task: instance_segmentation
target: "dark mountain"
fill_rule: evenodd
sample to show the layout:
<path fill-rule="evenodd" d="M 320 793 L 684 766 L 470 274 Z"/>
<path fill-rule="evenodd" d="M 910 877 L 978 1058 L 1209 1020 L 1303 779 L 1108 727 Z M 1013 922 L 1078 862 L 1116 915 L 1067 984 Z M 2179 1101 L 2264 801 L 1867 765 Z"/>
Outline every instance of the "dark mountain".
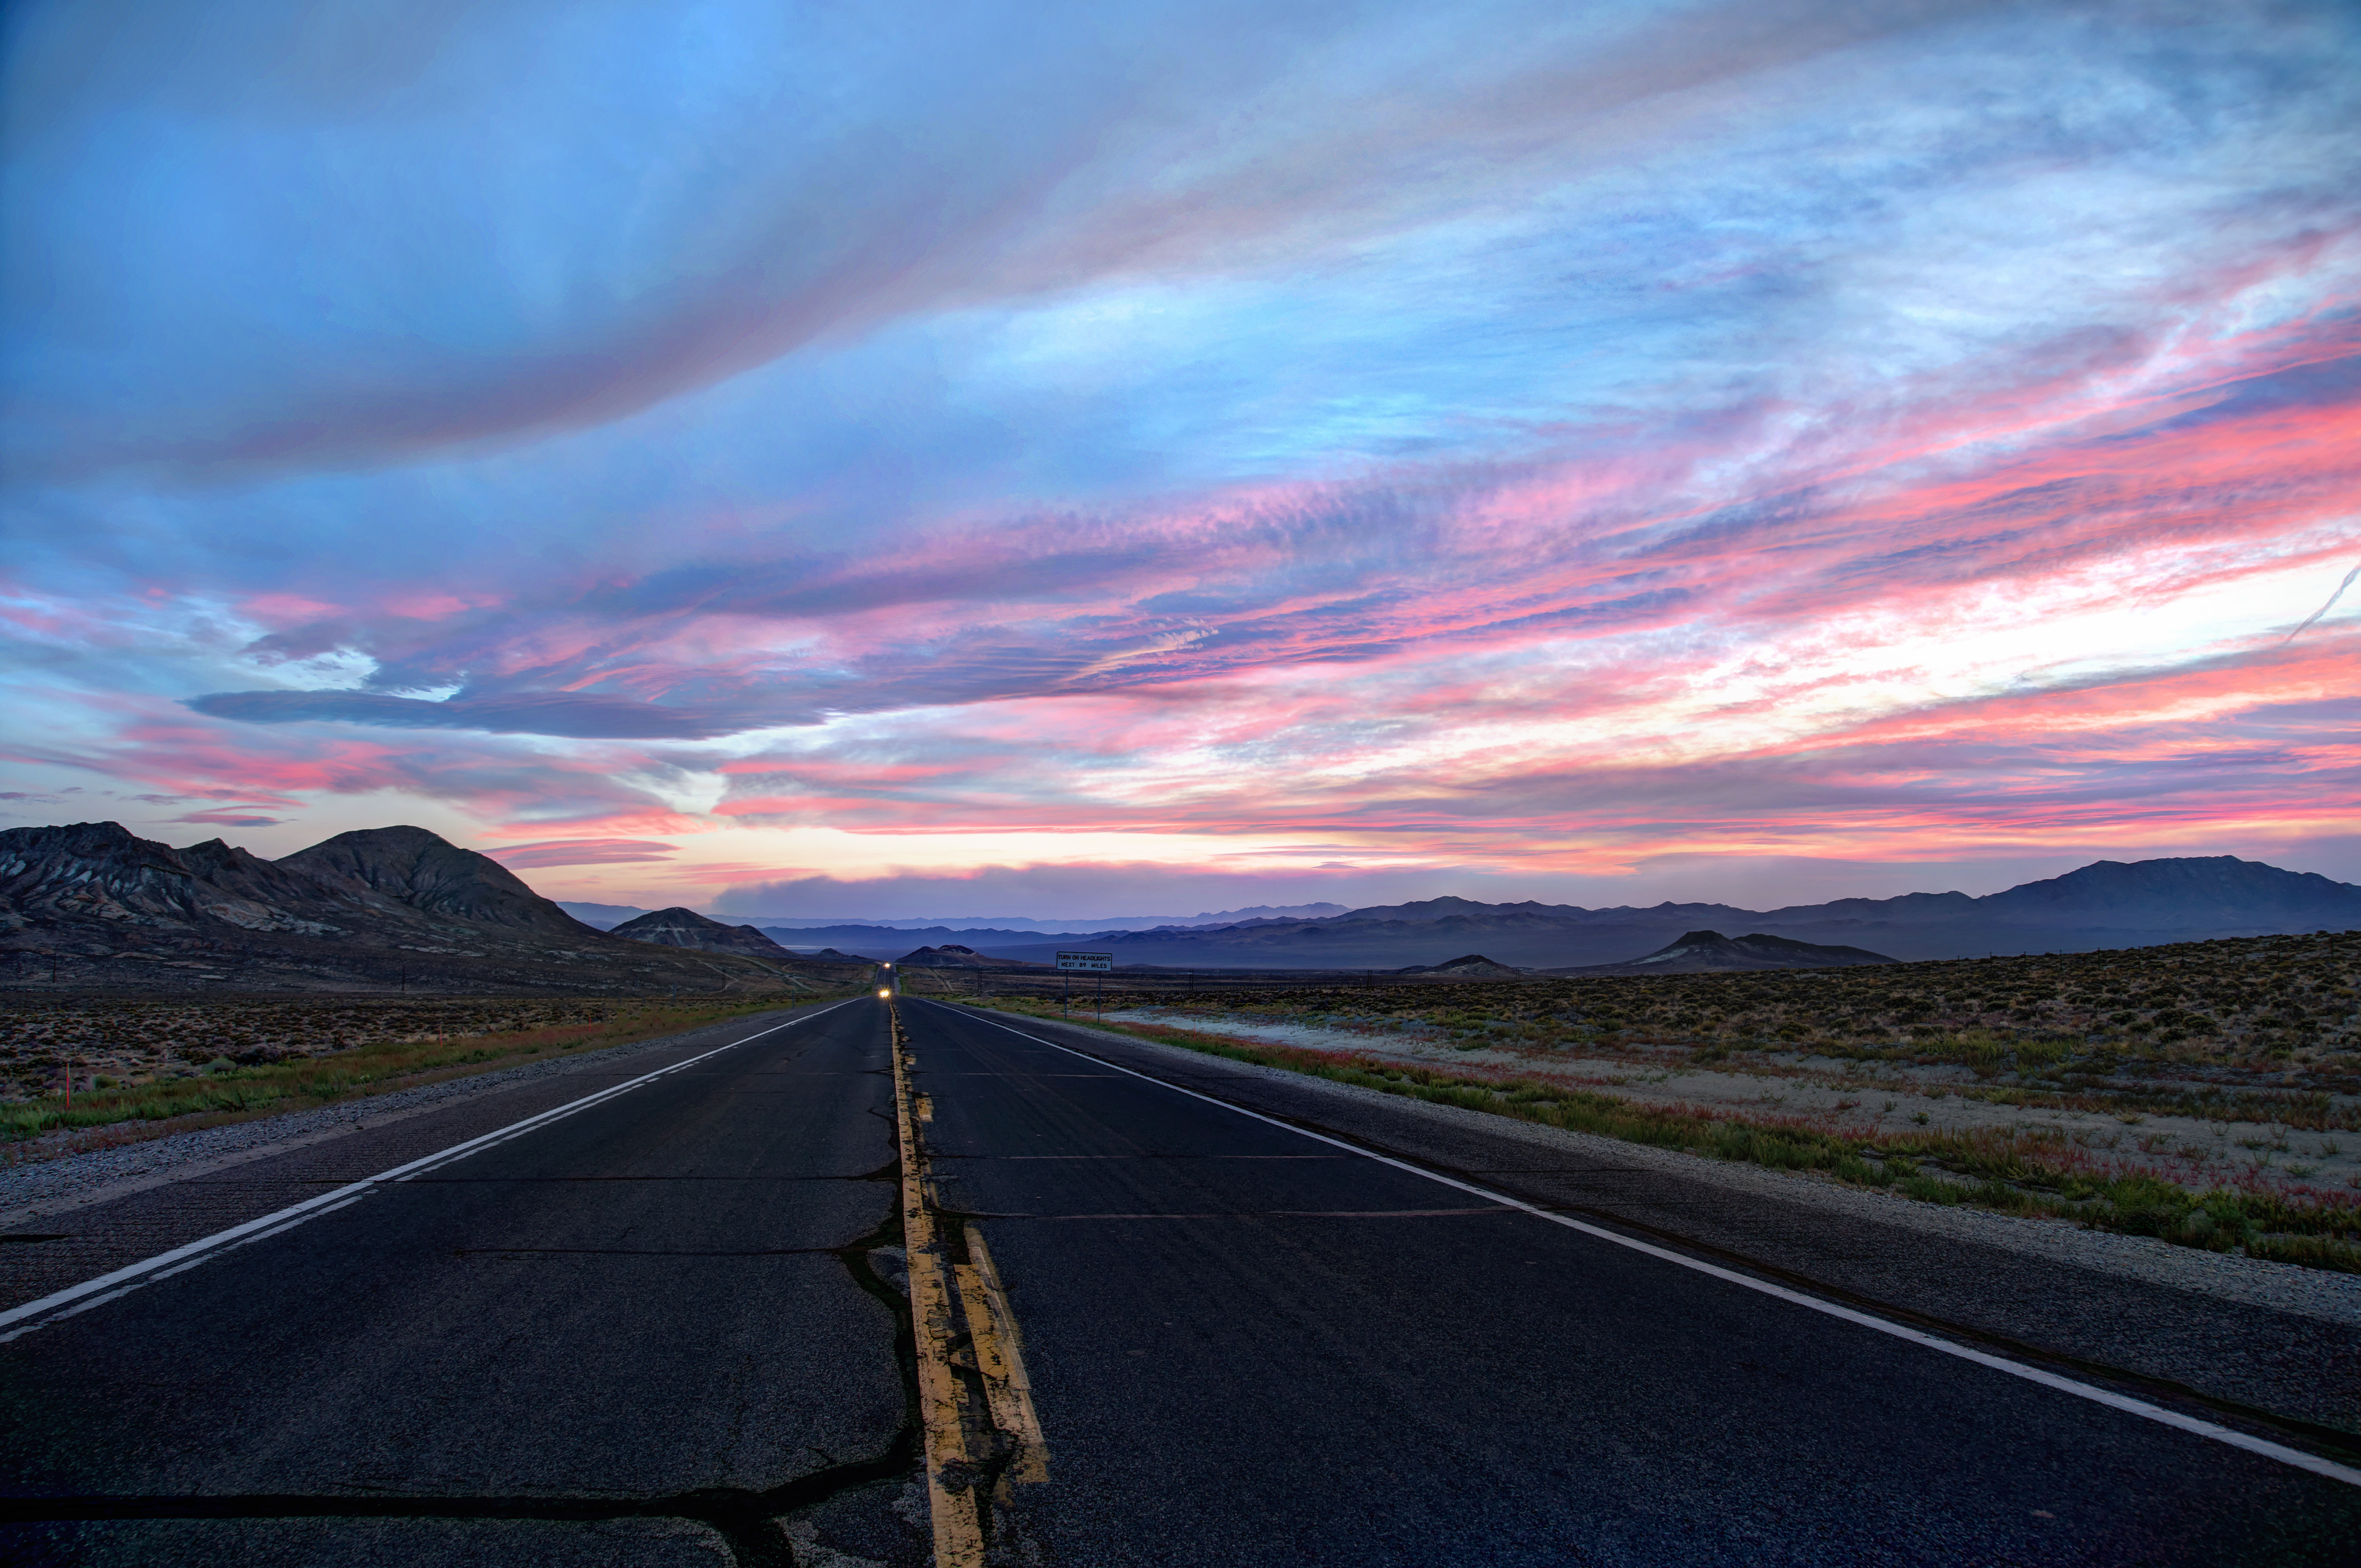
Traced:
<path fill-rule="evenodd" d="M 749 922 L 767 930 L 776 927 L 797 931 L 844 928 L 862 929 L 890 928 L 910 933 L 928 931 L 1004 931 L 1038 936 L 1078 935 L 1098 930 L 1129 930 L 1226 925 L 1268 918 L 1322 918 L 1347 913 L 1345 906 L 1329 902 L 1281 906 L 1258 905 L 1221 912 L 1202 912 L 1194 916 L 1118 916 L 1092 918 L 1043 919 L 1008 915 L 930 917 L 876 917 L 869 918 L 759 915 L 748 916 Z M 613 907 L 584 905 L 585 909 Z"/>
<path fill-rule="evenodd" d="M 137 838 L 114 822 L 19 828 L 0 832 L 0 927 L 13 936 L 49 927 L 96 921 L 94 929 L 128 931 L 218 925 L 244 931 L 339 936 L 376 913 L 362 888 L 297 873 L 214 839 L 181 850 Z"/>
<path fill-rule="evenodd" d="M 1018 966 L 1010 960 L 988 957 L 966 946 L 957 944 L 920 947 L 893 961 L 903 967 L 955 968 L 1010 968 Z"/>
<path fill-rule="evenodd" d="M 114 822 L 0 830 L 0 984 L 45 989 L 154 991 L 219 985 L 258 990 L 617 992 L 786 990 L 776 969 L 731 959 L 718 971 L 712 961 L 606 935 L 577 922 L 496 862 L 412 827 L 347 833 L 274 862 L 215 840 L 181 850 L 136 837 Z M 812 976 L 834 978 L 844 971 L 781 955 Z"/>
<path fill-rule="evenodd" d="M 644 908 L 591 902 L 557 900 L 558 906 L 575 918 L 597 929 L 610 930 L 617 926 L 649 913 Z"/>
<path fill-rule="evenodd" d="M 1356 915 L 1315 922 L 1270 922 L 1213 929 L 1093 934 L 1089 943 L 1114 953 L 1117 966 L 1151 965 L 1168 969 L 1392 970 L 1443 961 L 1476 950 L 1503 963 L 1526 968 L 1584 961 L 1610 961 L 1651 949 L 1684 930 L 1638 922 L 1589 927 L 1521 911 L 1495 916 L 1457 913 L 1429 920 L 1366 920 Z M 995 945 L 983 948 L 990 957 L 1047 962 L 1065 942 Z"/>
<path fill-rule="evenodd" d="M 2003 911 L 2022 924 L 2140 925 L 2167 911 L 2173 924 L 2206 926 L 2274 921 L 2318 929 L 2323 926 L 2361 926 L 2361 887 L 2337 883 L 2315 873 L 2299 873 L 2228 856 L 2161 860 L 2130 863 L 2102 861 L 2053 879 L 2024 884 L 1974 902 L 1981 913 Z"/>
<path fill-rule="evenodd" d="M 1114 951 L 1118 964 L 1180 969 L 1399 969 L 1474 950 L 1521 968 L 1551 970 L 1623 963 L 1702 928 L 1746 930 L 1817 946 L 1854 947 L 1903 960 L 2034 951 L 2082 951 L 2222 938 L 2361 927 L 2361 887 L 2227 857 L 2096 863 L 2069 873 L 1979 898 L 1959 893 L 1906 894 L 1888 899 L 1851 899 L 1762 912 L 1699 903 L 1595 909 L 1529 902 L 1493 905 L 1455 897 L 1356 910 L 1331 919 L 1090 934 L 1092 944 Z M 1037 938 L 993 940 L 967 938 L 990 957 L 1047 960 L 1057 946 Z"/>
<path fill-rule="evenodd" d="M 311 873 L 323 880 L 346 878 L 425 914 L 445 916 L 480 926 L 506 927 L 567 938 L 588 937 L 593 930 L 536 894 L 515 874 L 490 858 L 453 845 L 426 829 L 405 826 L 346 832 L 275 862 L 283 870 Z"/>
<path fill-rule="evenodd" d="M 646 914 L 610 929 L 609 937 L 708 952 L 731 952 L 789 962 L 796 957 L 751 926 L 731 927 L 678 906 Z"/>
<path fill-rule="evenodd" d="M 1480 977 L 1518 975 L 1526 971 L 1517 968 L 1499 963 L 1480 954 L 1469 954 L 1434 965 L 1413 966 L 1395 971 L 1401 974 Z"/>
<path fill-rule="evenodd" d="M 1013 945 L 1047 944 L 1043 950 L 1053 952 L 1056 947 L 1095 937 L 1098 933 L 936 927 L 914 928 L 854 924 L 813 927 L 763 926 L 759 928 L 770 938 L 786 947 L 832 946 L 876 961 L 895 961 L 914 939 L 936 946 L 958 945 L 986 952 Z"/>
<path fill-rule="evenodd" d="M 1680 973 L 1845 967 L 1897 961 L 1858 948 L 1821 946 L 1759 933 L 1730 939 L 1713 930 L 1692 931 L 1658 951 L 1622 963 L 1555 970 L 1548 973 L 1575 975 Z"/>

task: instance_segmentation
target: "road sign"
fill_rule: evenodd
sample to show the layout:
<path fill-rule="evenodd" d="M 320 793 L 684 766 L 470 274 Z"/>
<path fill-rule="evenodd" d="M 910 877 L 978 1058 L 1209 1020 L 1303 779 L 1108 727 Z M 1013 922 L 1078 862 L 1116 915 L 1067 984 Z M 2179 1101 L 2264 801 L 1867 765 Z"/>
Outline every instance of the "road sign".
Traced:
<path fill-rule="evenodd" d="M 1112 968 L 1112 955 L 1108 953 L 1059 950 L 1056 955 L 1057 969 L 1068 971 L 1110 971 Z"/>

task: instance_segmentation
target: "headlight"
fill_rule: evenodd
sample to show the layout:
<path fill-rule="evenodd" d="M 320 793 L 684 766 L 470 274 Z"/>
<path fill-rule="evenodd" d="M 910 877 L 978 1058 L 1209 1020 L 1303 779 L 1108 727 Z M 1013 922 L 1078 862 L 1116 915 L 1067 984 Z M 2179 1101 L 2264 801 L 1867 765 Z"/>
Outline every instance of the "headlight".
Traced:
<path fill-rule="evenodd" d="M 880 988 L 876 993 L 879 998 L 883 999 L 890 997 L 890 990 L 886 988 Z"/>

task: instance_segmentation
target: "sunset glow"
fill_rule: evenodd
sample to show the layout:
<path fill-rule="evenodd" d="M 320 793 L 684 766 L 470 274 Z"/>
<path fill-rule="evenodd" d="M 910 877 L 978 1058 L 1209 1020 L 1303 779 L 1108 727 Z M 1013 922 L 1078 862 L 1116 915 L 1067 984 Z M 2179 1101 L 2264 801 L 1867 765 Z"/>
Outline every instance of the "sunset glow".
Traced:
<path fill-rule="evenodd" d="M 5 184 L 7 824 L 111 818 L 176 844 L 216 836 L 279 855 L 349 827 L 411 821 L 499 856 L 554 896 L 782 914 L 1110 913 L 1465 892 L 1610 903 L 1717 894 L 1704 862 L 1830 868 L 1815 894 L 2000 885 L 2103 855 L 2237 853 L 2361 878 L 2361 16 L 2344 5 L 1699 5 L 1021 11 L 626 5 L 453 8 L 245 0 L 195 28 L 120 31 L 94 8 L 36 5 L 11 25 Z"/>

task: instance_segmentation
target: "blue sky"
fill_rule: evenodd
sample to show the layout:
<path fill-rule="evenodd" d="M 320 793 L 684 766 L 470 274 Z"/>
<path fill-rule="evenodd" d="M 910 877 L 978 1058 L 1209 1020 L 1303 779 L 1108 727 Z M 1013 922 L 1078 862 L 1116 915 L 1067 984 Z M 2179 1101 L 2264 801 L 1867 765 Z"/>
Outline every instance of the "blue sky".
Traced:
<path fill-rule="evenodd" d="M 2354 565 L 2361 22 L 2344 5 L 873 6 L 326 4 L 27 5 L 8 17 L 0 165 L 7 801 L 20 823 L 107 816 L 176 843 L 218 832 L 275 854 L 352 826 L 412 820 L 497 854 L 564 895 L 730 906 L 785 895 L 884 914 L 1104 898 L 1110 911 L 1466 891 L 1616 902 L 1798 882 L 1833 893 L 1998 884 L 2104 855 L 2237 852 L 2356 877 L 2352 603 L 2290 635 Z"/>

